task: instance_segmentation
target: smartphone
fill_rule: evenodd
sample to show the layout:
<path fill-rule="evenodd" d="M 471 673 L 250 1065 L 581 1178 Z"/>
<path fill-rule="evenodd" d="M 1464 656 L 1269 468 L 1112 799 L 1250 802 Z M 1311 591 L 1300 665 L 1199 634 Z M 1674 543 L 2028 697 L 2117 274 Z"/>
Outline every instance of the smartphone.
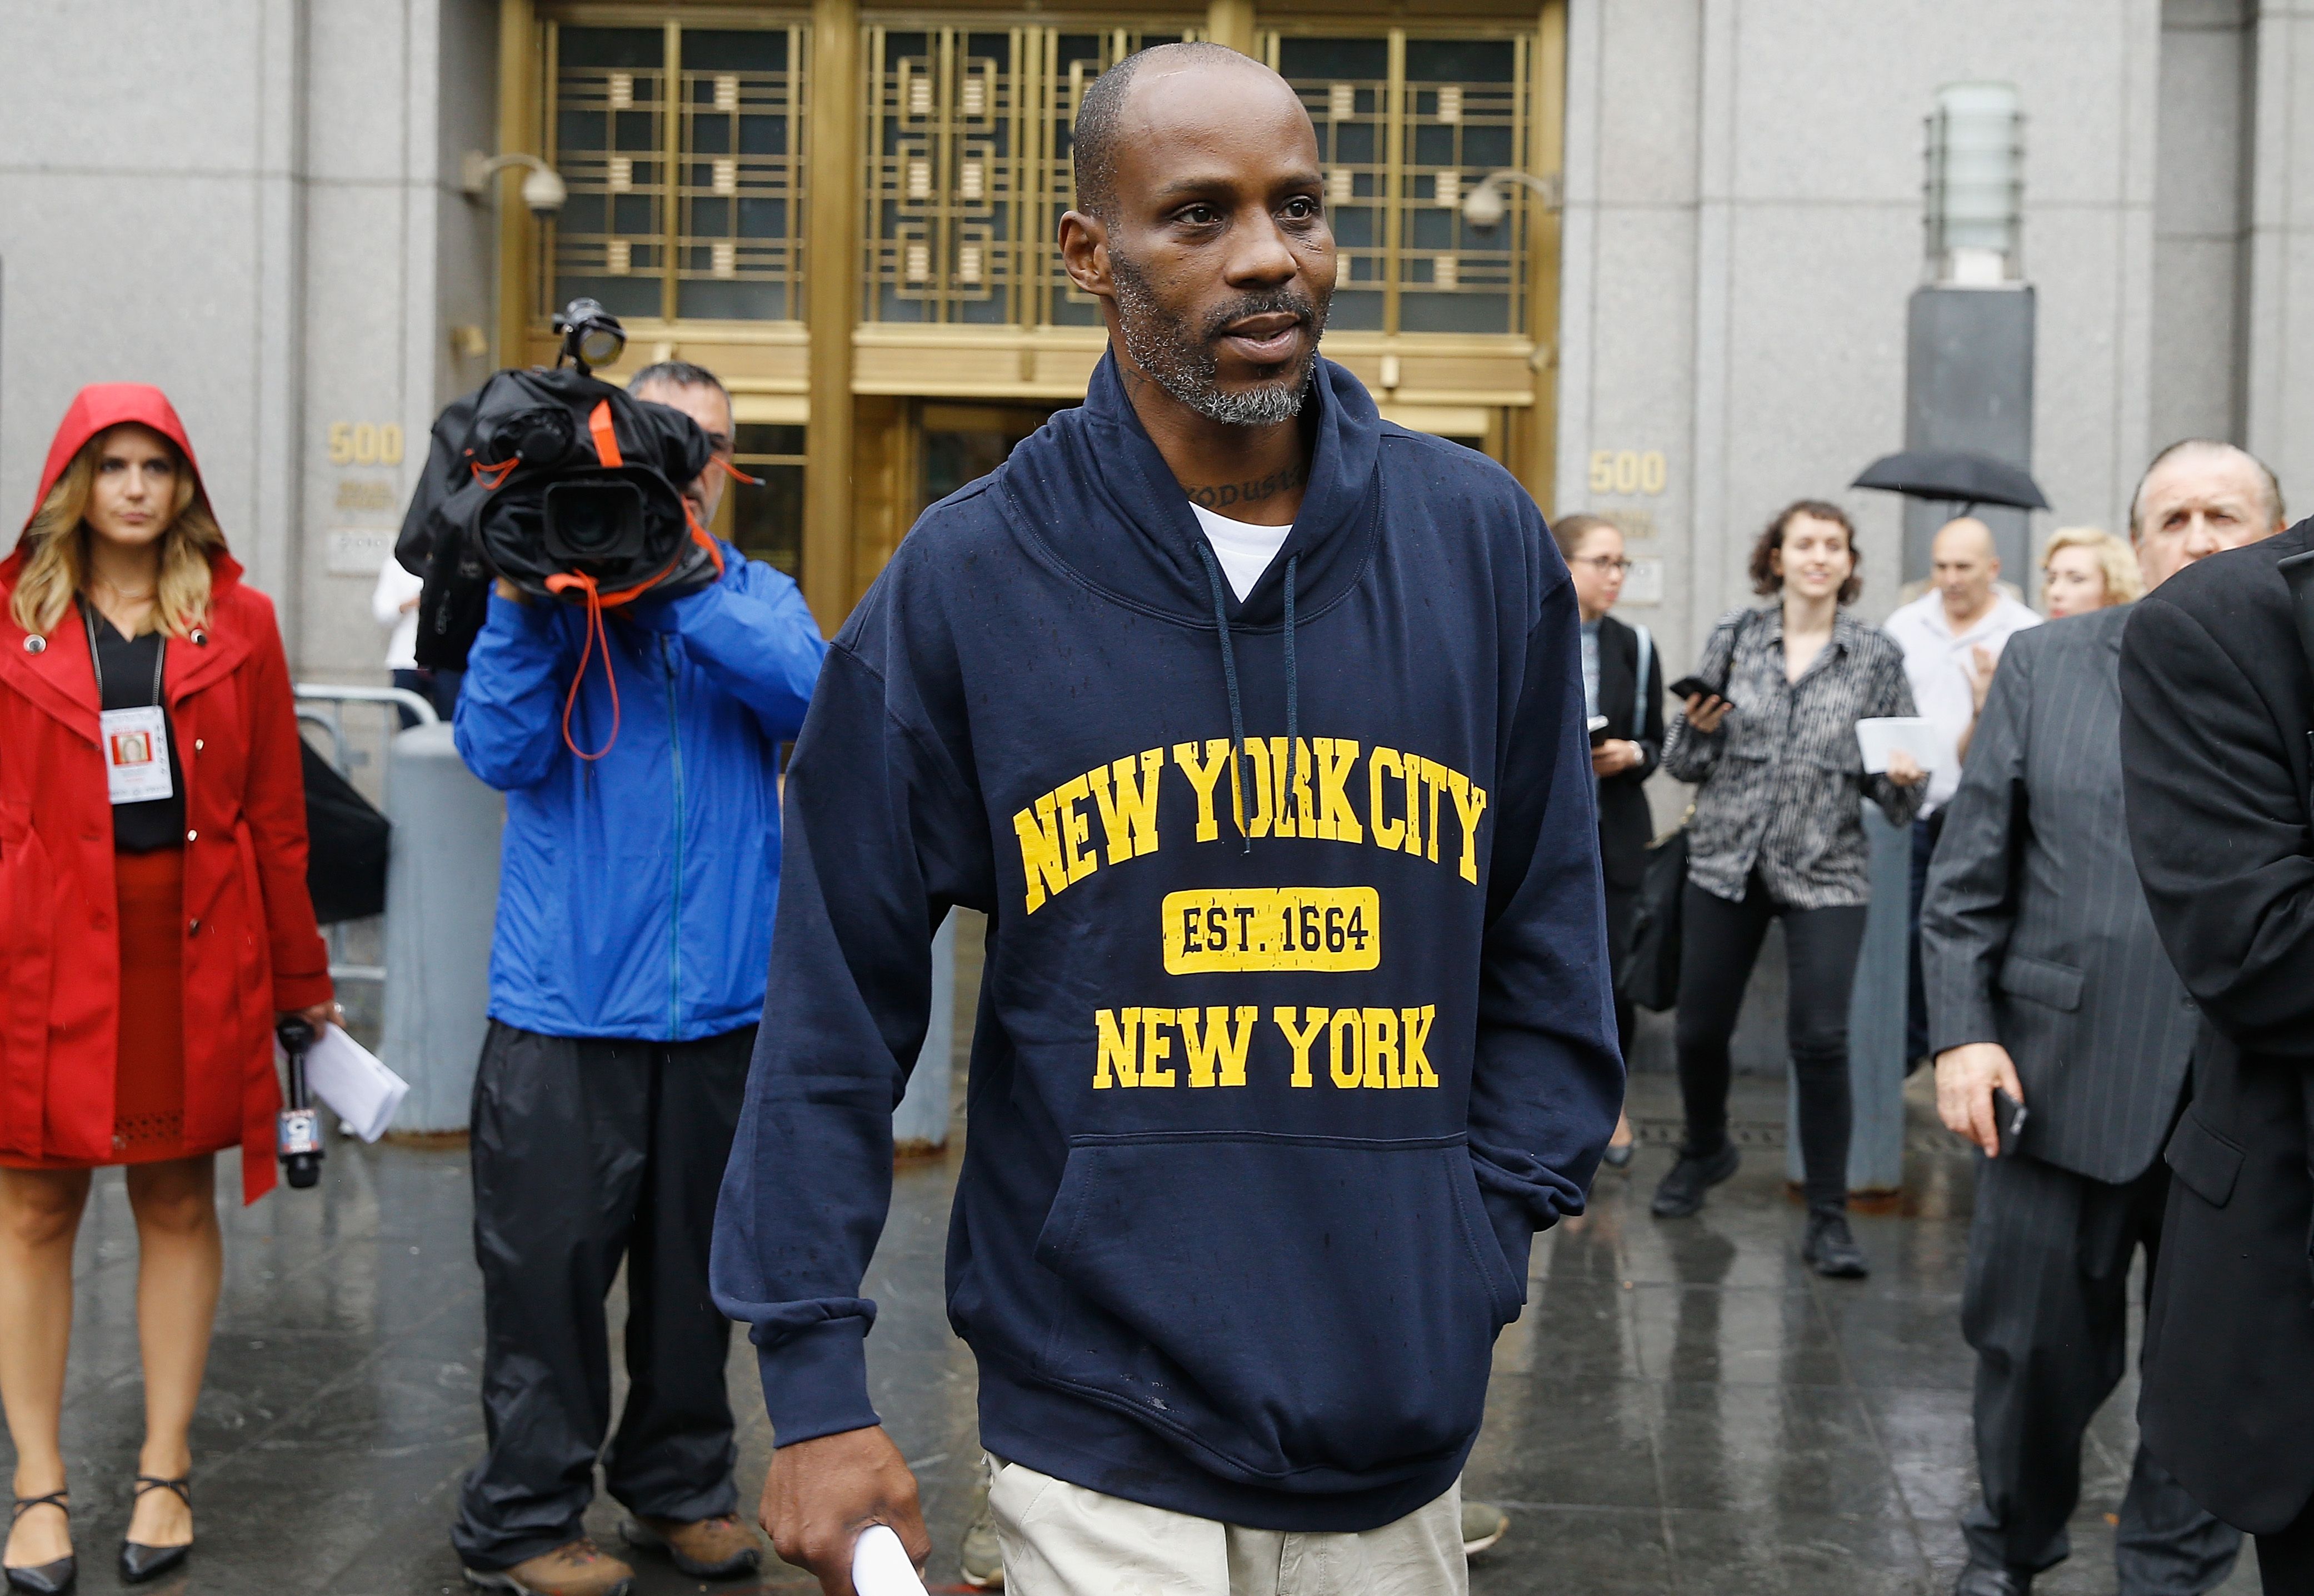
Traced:
<path fill-rule="evenodd" d="M 1690 675 L 1670 683 L 1668 690 L 1674 699 L 1683 703 L 1687 699 L 1697 696 L 1712 697 L 1722 696 L 1722 687 L 1706 682 L 1697 675 Z"/>
<path fill-rule="evenodd" d="M 1999 1151 L 2001 1157 L 2015 1156 L 2029 1112 L 2026 1106 L 2002 1089 L 1995 1087 L 1992 1096 Z"/>
<path fill-rule="evenodd" d="M 1588 732 L 1590 746 L 1595 748 L 1608 739 L 1611 723 L 1608 717 L 1603 715 L 1591 717 L 1588 722 Z"/>

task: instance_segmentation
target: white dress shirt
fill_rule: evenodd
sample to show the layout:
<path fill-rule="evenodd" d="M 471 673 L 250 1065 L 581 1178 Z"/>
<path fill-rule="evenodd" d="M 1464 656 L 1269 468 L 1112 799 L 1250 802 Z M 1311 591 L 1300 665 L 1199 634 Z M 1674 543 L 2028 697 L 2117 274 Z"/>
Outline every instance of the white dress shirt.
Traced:
<path fill-rule="evenodd" d="M 1975 719 L 1975 703 L 1969 674 L 1974 648 L 1983 647 L 1997 659 L 2009 639 L 2017 632 L 2041 624 L 2042 617 L 2021 603 L 1996 590 L 1992 605 L 1967 630 L 1955 634 L 1947 615 L 1941 593 L 1934 589 L 1896 610 L 1882 628 L 1901 647 L 1918 714 L 1940 727 L 1957 747 Z M 1933 773 L 1920 816 L 1924 818 L 1953 797 L 1959 783 L 1959 771 L 1951 768 Z"/>
<path fill-rule="evenodd" d="M 416 669 L 415 642 L 419 622 L 418 610 L 401 608 L 409 599 L 420 595 L 424 579 L 407 572 L 391 554 L 383 563 L 372 599 L 373 615 L 381 627 L 392 628 L 385 663 L 388 670 Z"/>

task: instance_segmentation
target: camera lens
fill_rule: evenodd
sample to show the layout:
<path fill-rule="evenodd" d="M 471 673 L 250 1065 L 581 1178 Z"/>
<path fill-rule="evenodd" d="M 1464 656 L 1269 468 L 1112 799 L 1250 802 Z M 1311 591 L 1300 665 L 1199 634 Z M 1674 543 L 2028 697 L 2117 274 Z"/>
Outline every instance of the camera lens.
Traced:
<path fill-rule="evenodd" d="M 549 554 L 561 560 L 600 563 L 613 560 L 640 559 L 644 553 L 644 504 L 640 490 L 633 483 L 617 481 L 585 480 L 553 483 L 546 490 L 544 504 L 544 542 Z"/>
<path fill-rule="evenodd" d="M 590 366 L 606 366 L 617 361 L 625 341 L 622 333 L 615 330 L 596 326 L 585 329 L 578 337 L 578 347 L 579 358 Z"/>

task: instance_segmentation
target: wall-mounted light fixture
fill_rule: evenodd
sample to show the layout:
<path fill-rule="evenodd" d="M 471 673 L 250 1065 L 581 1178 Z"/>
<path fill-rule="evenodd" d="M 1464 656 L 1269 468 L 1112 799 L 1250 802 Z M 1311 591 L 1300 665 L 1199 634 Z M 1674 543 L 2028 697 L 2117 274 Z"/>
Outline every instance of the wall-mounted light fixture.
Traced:
<path fill-rule="evenodd" d="M 490 157 L 478 150 L 466 153 L 462 166 L 462 187 L 467 195 L 480 199 L 489 194 L 493 179 L 502 171 L 518 167 L 526 170 L 519 192 L 523 202 L 529 210 L 543 216 L 552 216 L 566 204 L 568 188 L 560 174 L 537 155 L 518 152 Z"/>
<path fill-rule="evenodd" d="M 1502 223 L 1507 210 L 1507 189 L 1515 183 L 1534 190 L 1545 209 L 1559 209 L 1562 203 L 1563 186 L 1559 177 L 1539 177 L 1521 170 L 1506 169 L 1492 172 L 1464 195 L 1460 210 L 1466 224 L 1479 230 L 1489 230 Z"/>
<path fill-rule="evenodd" d="M 1939 89 L 1936 110 L 1926 120 L 1925 226 L 1928 280 L 1944 287 L 1995 287 L 2016 284 L 2023 278 L 2021 258 L 2023 119 L 2018 89 L 2003 83 L 1961 83 Z"/>

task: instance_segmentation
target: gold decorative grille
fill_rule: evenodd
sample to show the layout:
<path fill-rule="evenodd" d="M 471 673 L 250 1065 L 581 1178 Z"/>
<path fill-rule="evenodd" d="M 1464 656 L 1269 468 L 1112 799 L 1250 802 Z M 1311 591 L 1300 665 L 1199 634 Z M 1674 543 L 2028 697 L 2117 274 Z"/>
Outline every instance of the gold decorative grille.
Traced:
<path fill-rule="evenodd" d="M 586 294 L 623 317 L 790 321 L 801 313 L 806 30 L 799 26 L 745 28 L 620 27 L 549 23 L 547 30 L 547 156 L 570 186 L 569 202 L 545 231 L 552 305 Z"/>
<path fill-rule="evenodd" d="M 863 28 L 864 199 L 862 319 L 870 322 L 1022 325 L 1097 322 L 1092 303 L 1070 287 L 1053 244 L 1058 220 L 1073 202 L 1068 135 L 1084 84 L 1121 57 L 1149 45 L 1197 37 L 1197 31 L 1076 30 L 1064 27 L 870 27 Z"/>
<path fill-rule="evenodd" d="M 1492 171 L 1524 166 L 1533 106 L 1532 36 L 1435 37 L 1394 28 L 1365 36 L 1279 31 L 1264 40 L 1267 60 L 1299 91 L 1318 130 L 1329 216 L 1341 261 L 1329 325 L 1342 330 L 1453 333 L 1516 333 L 1525 331 L 1524 261 L 1530 209 L 1527 190 L 1512 190 L 1503 222 L 1484 234 L 1467 225 L 1460 211 L 1470 189 Z"/>
<path fill-rule="evenodd" d="M 741 423 L 736 427 L 735 463 L 755 482 L 733 481 L 725 496 L 727 527 L 720 529 L 747 556 L 764 560 L 791 577 L 800 577 L 802 554 L 803 477 L 806 463 L 804 429 L 801 426 Z"/>

